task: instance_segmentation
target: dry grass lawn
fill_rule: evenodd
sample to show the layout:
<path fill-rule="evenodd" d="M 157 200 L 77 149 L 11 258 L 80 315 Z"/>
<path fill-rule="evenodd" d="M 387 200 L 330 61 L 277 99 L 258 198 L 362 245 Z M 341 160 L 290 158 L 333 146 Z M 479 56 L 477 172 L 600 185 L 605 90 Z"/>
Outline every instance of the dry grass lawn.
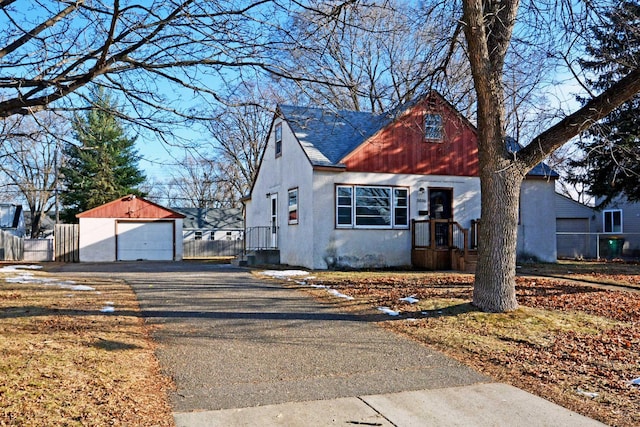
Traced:
<path fill-rule="evenodd" d="M 172 383 L 161 375 L 153 344 L 141 317 L 136 298 L 130 287 L 120 282 L 94 280 L 74 283 L 40 282 L 46 275 L 32 270 L 33 277 L 24 279 L 34 283 L 16 283 L 11 281 L 18 273 L 0 273 L 0 414 L 0 425 L 41 426 L 49 425 L 64 426 L 170 426 L 174 424 L 166 392 Z M 94 290 L 77 290 L 73 286 L 90 286 Z"/>
<path fill-rule="evenodd" d="M 640 292 L 640 266 L 627 264 L 583 263 L 562 263 L 555 265 L 533 265 L 522 268 L 517 289 L 521 308 L 513 313 L 493 314 L 478 312 L 470 303 L 474 276 L 450 273 L 387 272 L 314 272 L 315 279 L 308 279 L 302 288 L 320 298 L 343 305 L 343 309 L 368 312 L 382 306 L 399 311 L 401 315 L 387 317 L 381 325 L 429 345 L 502 382 L 509 383 L 585 415 L 615 426 L 640 426 L 640 387 L 629 383 L 640 376 Z M 16 283 L 16 272 L 0 272 L 0 425 L 169 426 L 174 425 L 166 392 L 173 385 L 160 371 L 149 332 L 143 322 L 135 296 L 130 287 L 119 281 L 80 280 L 75 283 L 46 282 L 46 274 L 31 270 L 32 277 Z M 353 300 L 338 299 L 326 289 L 312 288 L 310 284 L 327 287 L 351 296 Z M 623 290 L 594 286 L 593 283 L 620 284 Z M 419 301 L 412 303 L 400 300 L 412 295 Z M 89 286 L 90 290 L 73 289 L 76 285 Z"/>
<path fill-rule="evenodd" d="M 473 275 L 449 273 L 383 272 L 313 272 L 313 279 L 305 279 L 303 288 L 319 298 L 341 304 L 345 309 L 368 311 L 382 307 L 401 312 L 399 316 L 389 316 L 380 325 L 401 333 L 437 349 L 498 381 L 508 383 L 557 403 L 572 410 L 614 426 L 640 426 L 640 387 L 629 382 L 640 377 L 640 293 L 629 289 L 640 285 L 640 265 L 594 263 L 588 264 L 561 263 L 557 265 L 537 265 L 520 269 L 526 274 L 545 274 L 545 277 L 519 277 L 516 290 L 521 308 L 511 313 L 493 314 L 477 311 L 471 304 Z M 608 284 L 623 284 L 623 291 L 581 283 L 575 279 Z M 326 290 L 308 285 L 323 286 L 355 298 L 351 300 L 337 298 Z M 420 301 L 413 303 L 400 301 L 412 295 Z M 572 280 L 550 277 L 559 275 Z"/>

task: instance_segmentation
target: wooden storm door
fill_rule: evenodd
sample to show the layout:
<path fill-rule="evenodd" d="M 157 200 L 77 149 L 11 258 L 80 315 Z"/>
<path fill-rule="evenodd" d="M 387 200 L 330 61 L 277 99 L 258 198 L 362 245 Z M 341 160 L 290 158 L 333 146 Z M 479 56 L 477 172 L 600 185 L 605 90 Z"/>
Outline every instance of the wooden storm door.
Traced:
<path fill-rule="evenodd" d="M 448 248 L 451 246 L 449 230 L 449 221 L 453 219 L 453 208 L 452 210 L 453 193 L 453 189 L 445 189 L 436 188 L 432 189 L 429 189 L 429 217 L 433 220 L 448 220 L 441 222 L 435 222 L 435 245 L 439 248 Z"/>

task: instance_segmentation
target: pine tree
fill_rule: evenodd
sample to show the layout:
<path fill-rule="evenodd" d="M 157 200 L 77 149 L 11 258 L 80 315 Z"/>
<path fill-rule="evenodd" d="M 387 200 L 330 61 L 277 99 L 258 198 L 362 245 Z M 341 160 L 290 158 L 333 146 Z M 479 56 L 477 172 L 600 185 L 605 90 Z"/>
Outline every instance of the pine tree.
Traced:
<path fill-rule="evenodd" d="M 640 96 L 636 95 L 588 131 L 577 144 L 585 154 L 584 158 L 568 162 L 576 172 L 570 178 L 570 182 L 586 184 L 589 193 L 599 200 L 598 207 L 604 207 L 617 197 L 624 196 L 630 201 L 640 201 Z M 609 87 L 632 69 L 637 68 L 640 62 L 640 2 L 636 0 L 623 2 L 606 16 L 607 25 L 592 29 L 594 42 L 587 48 L 590 58 L 580 62 L 585 71 L 595 73 L 596 79 L 588 82 L 594 90 L 603 90 Z"/>
<path fill-rule="evenodd" d="M 75 138 L 79 144 L 67 144 L 64 149 L 65 164 L 61 169 L 62 180 L 64 188 L 61 198 L 64 211 L 62 217 L 68 222 L 75 222 L 76 214 L 129 194 L 144 196 L 136 187 L 144 182 L 146 178 L 138 168 L 138 155 L 134 147 L 136 139 L 127 137 L 124 128 L 117 117 L 117 105 L 103 89 L 99 89 L 93 95 L 91 108 L 83 115 L 75 115 L 72 125 Z"/>

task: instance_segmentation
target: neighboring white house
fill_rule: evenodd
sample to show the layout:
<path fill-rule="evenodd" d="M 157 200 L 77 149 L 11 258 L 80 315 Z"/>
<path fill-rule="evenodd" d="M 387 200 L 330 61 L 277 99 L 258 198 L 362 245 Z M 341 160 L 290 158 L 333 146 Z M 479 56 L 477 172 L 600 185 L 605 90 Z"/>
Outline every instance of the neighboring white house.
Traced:
<path fill-rule="evenodd" d="M 438 94 L 433 92 L 395 111 L 377 115 L 365 112 L 339 111 L 280 105 L 274 117 L 269 136 L 250 195 L 245 198 L 246 212 L 247 246 L 253 247 L 249 234 L 258 229 L 267 230 L 269 241 L 260 246 L 279 249 L 281 263 L 315 269 L 340 268 L 367 268 L 411 265 L 416 226 L 411 220 L 451 221 L 468 230 L 480 216 L 480 184 L 478 176 L 477 138 L 476 128 Z M 552 262 L 556 260 L 554 181 L 557 175 L 541 164 L 528 176 L 522 187 L 518 248 L 522 255 Z M 446 242 L 447 225 L 436 224 L 435 233 Z"/>
<path fill-rule="evenodd" d="M 194 240 L 240 240 L 243 238 L 244 225 L 244 221 L 242 209 L 238 208 L 195 208 L 173 207 L 171 209 L 184 215 L 183 226 L 183 238 L 185 241 Z"/>
<path fill-rule="evenodd" d="M 134 195 L 130 195 L 76 215 L 79 219 L 79 254 L 80 262 L 100 262 L 138 260 L 150 260 L 177 261 L 183 258 L 182 224 L 184 215 Z"/>

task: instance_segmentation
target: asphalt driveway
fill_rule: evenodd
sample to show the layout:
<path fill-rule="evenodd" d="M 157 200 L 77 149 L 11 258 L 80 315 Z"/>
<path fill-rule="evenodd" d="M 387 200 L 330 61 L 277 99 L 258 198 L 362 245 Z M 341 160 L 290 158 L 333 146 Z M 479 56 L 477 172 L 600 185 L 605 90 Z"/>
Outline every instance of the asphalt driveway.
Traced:
<path fill-rule="evenodd" d="M 459 386 L 488 381 L 482 375 L 428 348 L 375 326 L 372 321 L 381 319 L 378 315 L 371 317 L 340 313 L 330 304 L 319 303 L 304 292 L 264 280 L 258 280 L 247 270 L 226 265 L 192 262 L 166 263 L 144 262 L 97 264 L 69 264 L 59 267 L 58 271 L 75 275 L 101 276 L 126 280 L 136 292 L 146 321 L 154 327 L 154 338 L 159 344 L 158 357 L 165 372 L 174 378 L 177 388 L 170 396 L 175 412 L 212 410 L 249 407 L 289 402 L 296 402 Z"/>

